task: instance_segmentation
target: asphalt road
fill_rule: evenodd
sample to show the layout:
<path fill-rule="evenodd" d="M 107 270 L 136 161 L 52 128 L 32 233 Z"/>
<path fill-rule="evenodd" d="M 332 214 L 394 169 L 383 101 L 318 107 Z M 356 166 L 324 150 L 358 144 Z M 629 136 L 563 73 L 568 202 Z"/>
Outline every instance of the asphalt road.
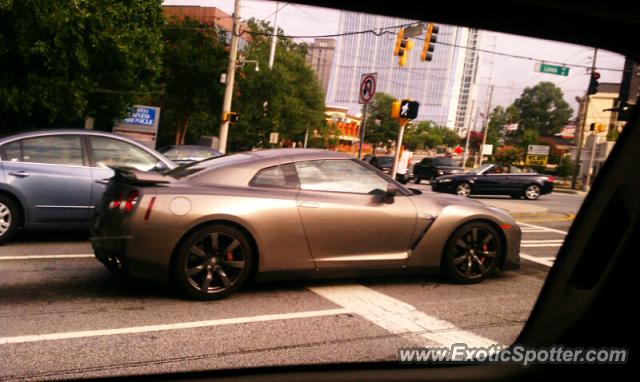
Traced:
<path fill-rule="evenodd" d="M 458 342 L 481 345 L 496 343 L 509 344 L 515 340 L 528 316 L 571 221 L 555 218 L 547 221 L 523 222 L 522 268 L 476 285 L 453 285 L 437 277 L 366 278 L 319 282 L 286 282 L 252 285 L 226 300 L 209 302 L 186 301 L 166 286 L 113 277 L 91 255 L 86 233 L 33 232 L 20 234 L 16 242 L 0 247 L 0 348 L 3 366 L 0 370 L 0 380 L 38 380 L 309 363 L 397 360 L 397 349 L 403 347 L 447 345 Z M 580 206 L 582 196 L 553 194 L 534 202 L 521 200 L 516 203 L 539 203 L 560 214 L 574 214 Z M 491 203 L 492 198 L 480 198 L 484 202 Z"/>

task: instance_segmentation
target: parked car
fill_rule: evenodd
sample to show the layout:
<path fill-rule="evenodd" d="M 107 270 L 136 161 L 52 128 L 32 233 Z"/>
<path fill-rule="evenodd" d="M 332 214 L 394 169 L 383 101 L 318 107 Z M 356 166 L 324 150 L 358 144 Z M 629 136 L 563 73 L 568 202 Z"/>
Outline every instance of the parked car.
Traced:
<path fill-rule="evenodd" d="M 213 157 L 223 156 L 223 154 L 216 149 L 208 147 L 195 145 L 174 145 L 159 149 L 158 151 L 174 162 L 179 165 L 187 164 Z"/>
<path fill-rule="evenodd" d="M 27 229 L 45 228 L 87 228 L 91 212 L 100 200 L 107 183 L 114 173 L 110 166 L 122 166 L 145 171 L 163 171 L 177 167 L 171 160 L 135 141 L 119 135 L 88 130 L 52 130 L 25 133 L 0 139 L 0 242 L 7 242 L 19 227 Z"/>
<path fill-rule="evenodd" d="M 444 157 L 426 157 L 414 165 L 413 170 L 413 178 L 415 183 L 418 184 L 423 180 L 427 180 L 432 181 L 439 176 L 455 174 L 460 174 L 464 172 L 464 169 L 458 165 L 457 161 L 452 158 Z"/>
<path fill-rule="evenodd" d="M 431 272 L 443 272 L 456 282 L 467 283 L 478 282 L 500 269 L 518 265 L 521 232 L 515 220 L 506 213 L 472 200 L 408 189 L 381 172 L 344 154 L 322 150 L 302 149 L 277 149 L 224 156 L 180 167 L 162 174 L 120 170 L 109 184 L 93 220 L 91 241 L 97 258 L 111 271 L 124 271 L 135 276 L 166 282 L 172 280 L 188 295 L 200 299 L 221 298 L 237 290 L 255 272 L 259 278 L 276 277 L 285 271 L 307 276 L 337 276 L 343 271 L 369 270 Z"/>
<path fill-rule="evenodd" d="M 477 169 L 463 174 L 442 176 L 435 179 L 432 184 L 432 190 L 436 192 L 454 193 L 461 196 L 468 196 L 473 194 L 482 195 L 508 195 L 514 198 L 524 197 L 529 200 L 534 200 L 545 194 L 552 193 L 554 177 L 540 174 L 528 169 L 506 164 L 486 164 Z"/>
<path fill-rule="evenodd" d="M 382 171 L 387 174 L 391 174 L 395 157 L 392 155 L 387 155 L 385 156 L 372 156 L 368 159 L 368 163 Z M 410 175 L 407 170 L 407 173 L 403 174 L 399 173 L 396 174 L 396 180 L 402 184 L 406 184 L 410 179 Z"/>

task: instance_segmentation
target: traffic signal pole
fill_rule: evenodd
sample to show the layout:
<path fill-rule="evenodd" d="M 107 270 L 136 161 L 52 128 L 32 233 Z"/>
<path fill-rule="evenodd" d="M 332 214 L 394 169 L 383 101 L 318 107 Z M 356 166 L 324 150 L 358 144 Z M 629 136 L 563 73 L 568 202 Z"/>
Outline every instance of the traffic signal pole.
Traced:
<path fill-rule="evenodd" d="M 467 127 L 467 133 L 465 146 L 463 156 L 463 162 L 462 167 L 466 169 L 466 161 L 467 163 L 469 145 L 471 129 L 472 129 L 472 125 L 471 120 L 473 119 L 473 115 L 475 111 L 475 100 L 472 100 L 471 112 L 469 115 L 469 121 Z"/>
<path fill-rule="evenodd" d="M 407 119 L 400 119 L 400 126 L 397 139 L 394 157 L 394 161 L 391 175 L 392 179 L 396 179 L 397 169 L 399 161 L 405 127 L 407 123 Z"/>
<path fill-rule="evenodd" d="M 581 166 L 580 165 L 581 154 L 583 146 L 583 139 L 587 116 L 590 98 L 589 90 L 589 86 L 585 94 L 581 125 L 578 132 L 577 141 L 577 147 L 576 160 L 575 160 L 571 186 L 572 189 L 576 189 L 578 173 Z M 593 58 L 590 75 L 592 76 L 595 71 L 598 48 L 595 48 Z M 585 188 L 585 183 L 582 186 L 583 191 Z"/>
<path fill-rule="evenodd" d="M 235 0 L 233 19 L 233 32 L 231 38 L 231 42 L 226 79 L 226 84 L 223 102 L 222 115 L 227 116 L 231 112 L 231 108 L 234 84 L 235 76 L 238 40 L 240 33 L 240 0 Z M 219 136 L 219 150 L 222 154 L 226 154 L 226 149 L 228 136 L 229 120 L 223 117 Z"/>
<path fill-rule="evenodd" d="M 367 116 L 368 103 L 365 103 L 364 106 L 362 121 L 360 126 L 359 137 L 359 144 L 358 159 L 362 159 L 362 147 L 364 142 L 365 132 L 365 128 L 366 124 Z"/>

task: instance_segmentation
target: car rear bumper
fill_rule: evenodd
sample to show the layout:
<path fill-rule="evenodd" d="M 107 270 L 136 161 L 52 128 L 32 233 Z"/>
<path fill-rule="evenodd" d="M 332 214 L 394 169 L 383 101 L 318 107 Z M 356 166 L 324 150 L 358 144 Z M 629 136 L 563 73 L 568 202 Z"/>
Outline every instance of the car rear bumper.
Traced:
<path fill-rule="evenodd" d="M 169 269 L 174 246 L 179 240 L 183 233 L 164 229 L 144 222 L 122 221 L 103 221 L 98 213 L 92 220 L 90 241 L 93 248 L 95 257 L 109 269 L 121 271 L 132 276 L 146 278 L 161 282 L 169 281 Z"/>

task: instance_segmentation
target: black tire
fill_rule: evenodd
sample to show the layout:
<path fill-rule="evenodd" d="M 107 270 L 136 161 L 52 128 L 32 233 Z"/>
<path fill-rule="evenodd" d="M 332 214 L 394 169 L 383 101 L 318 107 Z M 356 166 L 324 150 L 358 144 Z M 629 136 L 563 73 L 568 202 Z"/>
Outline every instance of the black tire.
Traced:
<path fill-rule="evenodd" d="M 414 180 L 415 185 L 416 184 L 420 184 L 421 180 L 421 178 L 417 176 L 416 176 Z"/>
<path fill-rule="evenodd" d="M 541 189 L 539 185 L 535 184 L 530 184 L 524 187 L 523 194 L 524 198 L 528 200 L 535 200 L 539 198 L 541 194 Z"/>
<path fill-rule="evenodd" d="M 0 244 L 7 243 L 15 233 L 22 221 L 22 215 L 19 206 L 10 198 L 5 195 L 0 195 Z"/>
<path fill-rule="evenodd" d="M 470 183 L 465 181 L 463 181 L 456 186 L 455 193 L 460 196 L 466 197 L 470 196 L 472 192 L 472 188 Z M 467 191 L 463 192 L 463 189 Z"/>
<path fill-rule="evenodd" d="M 456 229 L 447 242 L 442 259 L 441 269 L 452 282 L 463 284 L 470 284 L 480 282 L 488 276 L 498 273 L 498 265 L 504 255 L 503 246 L 497 231 L 492 225 L 479 221 L 467 223 Z"/>
<path fill-rule="evenodd" d="M 175 281 L 181 290 L 190 297 L 201 300 L 211 300 L 224 298 L 235 292 L 244 285 L 252 271 L 254 262 L 254 254 L 248 238 L 240 229 L 224 224 L 213 224 L 201 228 L 188 235 L 177 250 L 172 270 Z M 215 241 L 217 237 L 217 245 Z"/>

